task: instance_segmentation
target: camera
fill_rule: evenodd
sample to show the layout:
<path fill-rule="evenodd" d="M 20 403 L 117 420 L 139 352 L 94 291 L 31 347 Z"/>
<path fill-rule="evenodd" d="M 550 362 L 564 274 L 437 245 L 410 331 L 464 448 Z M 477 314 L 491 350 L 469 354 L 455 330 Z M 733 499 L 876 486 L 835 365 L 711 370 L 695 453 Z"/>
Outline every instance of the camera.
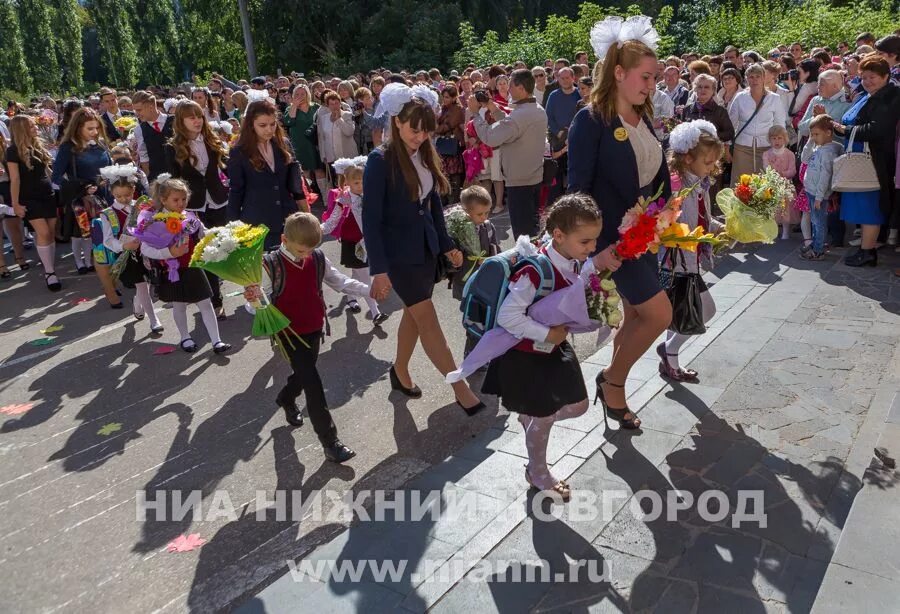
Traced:
<path fill-rule="evenodd" d="M 799 70 L 797 69 L 793 69 L 788 72 L 789 78 L 793 81 L 798 81 L 799 79 Z"/>
<path fill-rule="evenodd" d="M 782 82 L 787 81 L 789 77 L 788 73 L 780 73 L 778 76 L 778 81 Z"/>
<path fill-rule="evenodd" d="M 484 104 L 488 103 L 490 99 L 486 91 L 482 90 L 479 90 L 474 92 L 475 99 L 480 103 Z"/>

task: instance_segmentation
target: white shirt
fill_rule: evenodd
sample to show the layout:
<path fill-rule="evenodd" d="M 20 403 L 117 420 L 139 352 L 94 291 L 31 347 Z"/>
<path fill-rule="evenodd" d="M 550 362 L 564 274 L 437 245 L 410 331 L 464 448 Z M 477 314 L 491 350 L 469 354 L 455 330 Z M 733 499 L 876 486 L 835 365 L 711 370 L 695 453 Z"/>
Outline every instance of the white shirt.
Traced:
<path fill-rule="evenodd" d="M 205 175 L 209 164 L 209 157 L 202 133 L 195 138 L 191 140 L 189 144 L 191 151 L 196 159 L 196 163 L 194 167 L 201 175 Z M 214 202 L 211 197 L 207 189 L 204 208 L 199 210 L 212 209 L 219 209 L 227 205 L 227 198 L 221 203 Z"/>
<path fill-rule="evenodd" d="M 418 175 L 420 188 L 419 199 L 421 201 L 431 192 L 434 186 L 434 178 L 430 170 L 426 167 L 421 159 L 420 151 L 418 150 L 410 156 Z"/>
<path fill-rule="evenodd" d="M 121 242 L 121 235 L 125 233 L 123 228 L 120 229 L 120 237 L 114 236 L 111 225 L 105 215 L 101 215 L 99 218 L 103 236 L 103 246 L 115 253 L 121 253 L 124 249 Z M 125 212 L 126 217 L 130 214 L 135 201 L 125 204 L 115 201 L 112 204 L 113 209 Z"/>
<path fill-rule="evenodd" d="M 143 135 L 139 124 L 138 128 L 132 131 L 134 135 L 135 141 L 137 148 L 140 163 L 149 163 L 149 156 L 143 139 Z M 168 117 L 165 113 L 160 113 L 155 121 L 156 123 L 157 121 L 160 131 L 162 130 Z M 149 122 L 152 129 L 153 122 Z"/>
<path fill-rule="evenodd" d="M 729 107 L 728 112 L 736 133 L 742 131 L 735 141 L 735 144 L 747 147 L 755 146 L 760 147 L 769 147 L 768 132 L 773 125 L 786 126 L 786 112 L 781 97 L 777 94 L 766 91 L 760 110 L 746 128 L 742 128 L 752 116 L 758 103 L 751 96 L 749 89 L 745 89 L 736 94 Z"/>
<path fill-rule="evenodd" d="M 527 313 L 534 300 L 537 290 L 528 275 L 523 275 L 510 286 L 508 293 L 497 313 L 497 324 L 519 339 L 525 338 L 540 343 L 544 342 L 551 328 L 532 319 Z M 589 258 L 579 272 L 579 261 L 564 258 L 551 244 L 547 248 L 546 253 L 556 270 L 563 274 L 565 278 L 570 284 L 583 283 L 579 277 L 579 273 L 586 275 L 593 269 L 593 262 Z"/>
<path fill-rule="evenodd" d="M 321 153 L 323 160 L 327 162 L 335 162 L 335 146 L 334 129 L 335 127 L 330 114 L 322 114 L 322 121 L 323 150 Z"/>

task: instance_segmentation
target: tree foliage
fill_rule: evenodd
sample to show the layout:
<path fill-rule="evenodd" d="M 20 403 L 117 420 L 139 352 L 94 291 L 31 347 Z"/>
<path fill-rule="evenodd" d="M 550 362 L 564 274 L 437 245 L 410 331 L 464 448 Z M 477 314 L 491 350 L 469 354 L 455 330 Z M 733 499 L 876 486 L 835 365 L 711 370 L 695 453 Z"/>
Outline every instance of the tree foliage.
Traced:
<path fill-rule="evenodd" d="M 857 34 L 866 30 L 880 37 L 894 31 L 900 24 L 894 2 L 890 0 L 881 0 L 874 4 L 865 0 L 853 0 L 848 4 L 836 5 L 824 0 L 805 0 L 799 4 L 793 4 L 785 0 L 742 0 L 735 10 L 726 4 L 700 20 L 696 27 L 696 49 L 703 53 L 719 52 L 730 43 L 741 49 L 755 49 L 762 54 L 781 43 L 801 42 L 807 48 L 818 45 L 827 45 L 834 49 L 839 41 L 848 41 L 852 44 Z"/>
<path fill-rule="evenodd" d="M 133 29 L 138 55 L 141 59 L 139 66 L 139 81 L 146 84 L 159 83 L 169 83 L 177 80 L 180 54 L 178 33 L 176 27 L 172 0 L 135 0 L 136 15 L 141 17 Z"/>
<path fill-rule="evenodd" d="M 77 0 L 53 0 L 51 4 L 54 10 L 53 28 L 56 36 L 55 45 L 56 56 L 61 73 L 61 79 L 63 88 L 68 91 L 77 91 L 81 89 L 83 77 L 82 38 L 82 19 L 80 15 L 84 10 L 79 4 Z"/>
<path fill-rule="evenodd" d="M 238 79 L 248 71 L 237 1 L 221 2 L 214 0 L 180 0 L 181 16 L 178 22 L 179 30 L 182 34 L 182 53 L 185 64 L 195 72 L 218 72 L 232 79 Z"/>
<path fill-rule="evenodd" d="M 59 90 L 61 85 L 60 72 L 56 54 L 56 39 L 54 35 L 51 8 L 44 0 L 19 0 L 17 9 L 23 44 L 24 55 L 33 80 L 33 87 L 39 91 L 54 92 Z"/>
<path fill-rule="evenodd" d="M 103 59 L 106 63 L 109 73 L 109 77 L 117 87 L 130 87 L 136 84 L 138 77 L 138 60 L 134 34 L 131 24 L 131 16 L 135 14 L 134 6 L 131 0 L 91 0 L 89 7 L 93 21 L 96 25 L 99 42 L 103 52 Z"/>
<path fill-rule="evenodd" d="M 13 0 L 0 0 L 0 38 L 3 42 L 3 51 L 0 55 L 0 87 L 11 89 L 18 92 L 29 92 L 32 88 L 31 76 L 26 59 L 23 44 L 23 39 L 16 13 L 16 7 Z"/>

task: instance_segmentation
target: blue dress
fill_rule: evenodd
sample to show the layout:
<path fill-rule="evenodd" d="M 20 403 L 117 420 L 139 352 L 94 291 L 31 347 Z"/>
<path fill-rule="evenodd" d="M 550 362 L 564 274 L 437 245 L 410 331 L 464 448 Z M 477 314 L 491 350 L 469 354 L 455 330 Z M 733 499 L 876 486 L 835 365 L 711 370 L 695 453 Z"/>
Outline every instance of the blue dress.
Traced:
<path fill-rule="evenodd" d="M 881 225 L 886 222 L 880 209 L 879 200 L 879 190 L 865 192 L 841 192 L 840 211 L 840 217 L 842 221 L 853 224 L 874 225 Z M 841 123 L 846 126 L 851 126 L 856 124 L 858 114 L 868 101 L 869 97 L 868 93 L 864 93 L 850 109 L 842 117 Z M 865 143 L 856 141 L 853 145 L 853 151 L 861 153 L 864 149 Z M 845 136 L 849 143 L 849 131 Z"/>

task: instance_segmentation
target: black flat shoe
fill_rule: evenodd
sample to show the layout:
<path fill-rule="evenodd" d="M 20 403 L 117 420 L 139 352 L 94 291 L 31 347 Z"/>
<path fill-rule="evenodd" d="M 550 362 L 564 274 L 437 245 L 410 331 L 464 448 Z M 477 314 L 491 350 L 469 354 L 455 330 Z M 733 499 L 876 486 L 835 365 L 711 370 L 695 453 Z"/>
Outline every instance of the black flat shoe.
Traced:
<path fill-rule="evenodd" d="M 625 385 L 614 384 L 606 380 L 605 373 L 601 370 L 597 376 L 595 381 L 596 385 L 596 391 L 594 405 L 599 400 L 603 407 L 604 411 L 604 423 L 608 430 L 607 416 L 618 422 L 621 428 L 628 430 L 636 430 L 640 428 L 641 421 L 627 406 L 623 408 L 615 408 L 608 406 L 602 388 L 603 384 L 621 388 Z M 627 414 L 631 414 L 632 418 L 626 418 Z"/>
<path fill-rule="evenodd" d="M 354 457 L 356 454 L 353 450 L 338 440 L 330 445 L 323 446 L 325 456 L 329 461 L 337 463 L 342 463 Z"/>
<path fill-rule="evenodd" d="M 873 249 L 865 249 L 860 248 L 857 252 L 845 258 L 844 263 L 846 266 L 855 267 L 862 267 L 864 266 L 877 267 L 877 250 Z"/>
<path fill-rule="evenodd" d="M 1 268 L 0 266 L 0 279 L 7 279 L 11 278 L 11 274 L 7 268 L 6 266 L 2 266 Z"/>
<path fill-rule="evenodd" d="M 411 398 L 417 399 L 422 397 L 422 391 L 418 386 L 414 385 L 409 388 L 405 387 L 400 381 L 392 364 L 389 373 L 391 386 L 393 390 L 396 390 Z"/>
<path fill-rule="evenodd" d="M 78 267 L 77 270 L 78 275 L 84 275 L 88 273 L 90 271 L 87 267 L 81 266 L 83 267 Z"/>
<path fill-rule="evenodd" d="M 119 303 L 114 304 L 110 304 L 110 308 L 118 310 L 118 309 L 122 309 L 124 308 L 124 304 L 120 301 Z"/>
<path fill-rule="evenodd" d="M 296 400 L 287 398 L 282 390 L 276 398 L 276 403 L 285 413 L 286 421 L 293 426 L 300 427 L 305 423 L 301 411 L 296 404 Z"/>
<path fill-rule="evenodd" d="M 45 273 L 45 281 L 47 286 L 50 291 L 56 292 L 61 290 L 61 284 L 58 278 L 55 274 L 55 272 Z M 53 281 L 50 281 L 52 277 Z"/>
<path fill-rule="evenodd" d="M 226 343 L 220 341 L 213 346 L 213 352 L 216 354 L 220 354 L 228 351 L 232 348 L 231 344 Z"/>
<path fill-rule="evenodd" d="M 145 318 L 145 314 L 141 313 L 133 313 L 135 320 L 139 321 L 143 321 Z"/>
<path fill-rule="evenodd" d="M 486 407 L 484 403 L 480 401 L 474 406 L 468 407 L 463 406 L 461 402 L 457 398 L 456 402 L 464 411 L 469 417 L 473 416 Z"/>
<path fill-rule="evenodd" d="M 87 267 L 88 272 L 95 272 L 95 266 L 93 265 L 91 265 Z"/>
<path fill-rule="evenodd" d="M 21 270 L 24 271 L 29 269 L 30 268 L 30 264 L 28 262 L 25 258 L 16 258 L 16 262 Z"/>
<path fill-rule="evenodd" d="M 385 313 L 378 313 L 373 319 L 373 326 L 380 327 L 389 317 L 389 315 Z"/>
<path fill-rule="evenodd" d="M 193 339 L 189 338 L 181 341 L 180 346 L 182 350 L 188 353 L 193 353 L 197 351 L 197 347 Z"/>
<path fill-rule="evenodd" d="M 151 327 L 151 328 L 150 332 L 152 336 L 160 336 L 164 331 L 164 326 L 160 325 L 155 327 Z"/>
<path fill-rule="evenodd" d="M 348 304 L 348 309 L 353 313 L 360 313 L 362 309 L 358 302 L 356 301 L 349 301 Z"/>

